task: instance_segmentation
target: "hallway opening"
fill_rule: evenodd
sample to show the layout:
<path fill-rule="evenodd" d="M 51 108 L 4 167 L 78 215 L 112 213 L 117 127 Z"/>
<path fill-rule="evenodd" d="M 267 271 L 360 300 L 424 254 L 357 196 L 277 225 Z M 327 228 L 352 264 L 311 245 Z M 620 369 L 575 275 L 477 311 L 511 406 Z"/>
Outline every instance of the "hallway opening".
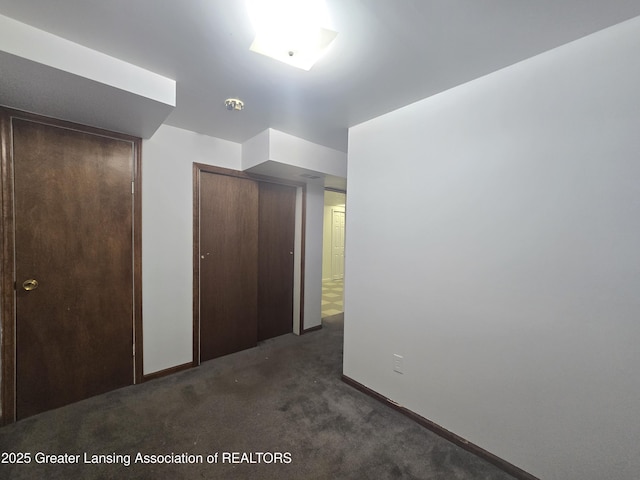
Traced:
<path fill-rule="evenodd" d="M 346 193 L 330 190 L 325 190 L 324 201 L 323 248 L 322 281 L 322 319 L 343 312 L 344 269 L 346 197 Z"/>

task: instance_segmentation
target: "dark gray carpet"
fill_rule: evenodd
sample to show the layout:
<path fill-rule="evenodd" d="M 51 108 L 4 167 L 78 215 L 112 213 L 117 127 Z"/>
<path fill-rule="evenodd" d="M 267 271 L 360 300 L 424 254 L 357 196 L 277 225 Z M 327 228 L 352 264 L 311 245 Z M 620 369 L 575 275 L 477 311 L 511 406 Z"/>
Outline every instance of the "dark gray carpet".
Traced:
<path fill-rule="evenodd" d="M 256 348 L 208 362 L 195 369 L 116 391 L 27 419 L 0 429 L 0 452 L 29 452 L 31 461 L 29 465 L 0 463 L 0 478 L 21 479 L 343 479 L 466 479 L 504 480 L 513 478 L 484 461 L 444 440 L 395 411 L 341 382 L 342 354 L 342 318 L 338 316 L 325 320 L 323 330 L 299 337 L 288 335 L 267 341 Z M 181 460 L 180 454 L 202 455 L 202 464 L 135 463 L 137 452 L 144 456 L 176 454 L 170 459 Z M 78 464 L 54 464 L 49 456 L 45 464 L 42 454 L 70 455 L 79 460 Z M 85 463 L 85 454 L 90 461 L 93 455 L 104 455 L 101 461 L 116 460 L 120 463 Z M 207 455 L 212 462 L 217 451 L 219 463 L 207 463 Z M 234 451 L 237 463 L 230 463 Z"/>

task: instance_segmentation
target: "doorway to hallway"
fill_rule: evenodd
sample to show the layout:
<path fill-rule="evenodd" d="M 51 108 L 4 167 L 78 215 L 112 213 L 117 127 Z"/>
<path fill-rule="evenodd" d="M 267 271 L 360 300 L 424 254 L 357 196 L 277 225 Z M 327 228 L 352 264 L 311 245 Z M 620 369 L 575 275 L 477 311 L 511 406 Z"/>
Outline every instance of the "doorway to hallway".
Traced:
<path fill-rule="evenodd" d="M 330 190 L 325 190 L 324 205 L 323 243 L 322 294 L 322 318 L 338 314 L 343 312 L 344 270 L 345 234 L 345 223 L 346 193 Z"/>

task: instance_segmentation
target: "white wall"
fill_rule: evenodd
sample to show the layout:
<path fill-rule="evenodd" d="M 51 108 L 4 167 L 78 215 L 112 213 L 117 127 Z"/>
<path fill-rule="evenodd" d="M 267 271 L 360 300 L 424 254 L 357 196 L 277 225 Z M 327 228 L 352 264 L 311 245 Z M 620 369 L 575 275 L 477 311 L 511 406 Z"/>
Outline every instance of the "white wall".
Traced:
<path fill-rule="evenodd" d="M 105 129 L 142 137 L 149 138 L 166 119 L 176 105 L 176 81 L 170 79 L 2 15 L 0 15 L 0 96 L 0 104 L 8 107 Z"/>
<path fill-rule="evenodd" d="M 321 325 L 322 275 L 323 221 L 324 199 L 324 186 L 314 184 L 307 184 L 306 209 L 305 254 L 304 315 L 304 328 L 308 329 Z"/>
<path fill-rule="evenodd" d="M 561 480 L 619 480 L 636 478 L 640 467 L 640 219 L 640 18 L 635 19 L 350 129 L 349 143 L 347 237 L 344 374 L 541 478 Z M 393 353 L 404 355 L 405 374 L 393 373 Z"/>
<path fill-rule="evenodd" d="M 300 318 L 303 305 L 301 304 L 302 281 L 302 256 L 303 226 L 303 199 L 304 195 L 303 191 L 303 187 L 296 187 L 295 211 L 294 256 L 294 281 L 293 318 L 293 333 L 297 335 L 301 334 Z"/>
<path fill-rule="evenodd" d="M 242 152 L 241 161 L 243 170 L 249 169 L 265 162 L 269 160 L 270 129 L 266 129 L 250 139 L 242 143 Z"/>
<path fill-rule="evenodd" d="M 346 153 L 308 141 L 280 131 L 269 128 L 269 159 L 280 163 L 292 165 L 307 169 L 313 171 L 344 178 L 347 172 L 346 159 Z"/>
<path fill-rule="evenodd" d="M 193 162 L 241 170 L 242 145 L 236 143 L 163 125 L 151 139 L 144 141 L 142 159 L 142 236 L 144 373 L 148 374 L 187 363 L 192 362 L 193 308 Z M 304 328 L 310 328 L 321 324 L 322 221 L 324 190 L 322 186 L 308 184 L 306 204 L 304 311 Z M 298 324 L 293 329 L 298 333 Z M 281 150 L 286 153 L 286 145 Z M 301 198 L 296 202 L 301 206 Z"/>
<path fill-rule="evenodd" d="M 101 83 L 172 106 L 176 106 L 176 81 L 89 48 L 2 15 L 0 15 L 0 29 L 4 33 L 0 40 L 0 51 L 28 60 Z"/>
<path fill-rule="evenodd" d="M 240 170 L 241 145 L 165 125 L 160 128 L 152 138 L 143 142 L 142 167 L 142 237 L 144 373 L 148 374 L 192 361 L 193 289 L 193 162 Z"/>

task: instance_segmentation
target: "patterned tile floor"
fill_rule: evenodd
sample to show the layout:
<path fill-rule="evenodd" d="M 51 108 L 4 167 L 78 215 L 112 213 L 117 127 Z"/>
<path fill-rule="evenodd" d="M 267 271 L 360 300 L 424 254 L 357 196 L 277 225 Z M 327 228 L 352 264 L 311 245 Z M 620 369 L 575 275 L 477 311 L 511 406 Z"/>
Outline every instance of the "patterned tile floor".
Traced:
<path fill-rule="evenodd" d="M 322 306 L 322 318 L 338 314 L 343 312 L 343 287 L 344 281 L 342 280 L 337 280 L 323 281 Z"/>

